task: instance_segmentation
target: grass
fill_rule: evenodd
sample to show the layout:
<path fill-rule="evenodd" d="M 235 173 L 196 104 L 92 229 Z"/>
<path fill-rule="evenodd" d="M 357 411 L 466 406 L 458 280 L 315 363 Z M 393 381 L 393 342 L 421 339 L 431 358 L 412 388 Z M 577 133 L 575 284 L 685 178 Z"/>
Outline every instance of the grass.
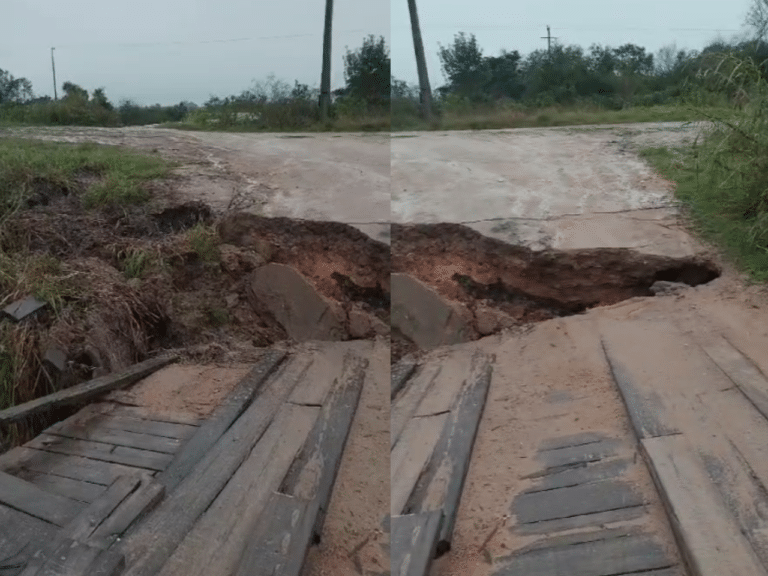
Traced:
<path fill-rule="evenodd" d="M 430 123 L 414 116 L 394 116 L 392 120 L 393 131 L 438 130 L 475 130 L 589 125 L 635 123 L 648 122 L 693 121 L 705 119 L 705 114 L 701 110 L 681 105 L 635 107 L 622 110 L 610 110 L 591 105 L 557 106 L 542 108 L 511 107 L 506 109 L 492 108 L 461 111 L 445 111 L 440 118 Z"/>
<path fill-rule="evenodd" d="M 18 139 L 0 138 L 0 223 L 20 208 L 29 197 L 40 189 L 81 192 L 84 204 L 88 207 L 145 203 L 150 198 L 145 186 L 147 182 L 167 176 L 172 165 L 156 156 L 150 156 L 113 147 L 90 144 L 73 144 L 40 142 Z"/>
<path fill-rule="evenodd" d="M 639 152 L 661 175 L 675 183 L 675 194 L 690 216 L 693 229 L 704 239 L 720 246 L 728 257 L 755 282 L 768 282 L 768 245 L 754 237 L 755 217 L 747 216 L 744 196 L 733 189 L 724 188 L 713 181 L 705 163 L 719 143 L 716 138 L 691 149 L 647 148 Z"/>
<path fill-rule="evenodd" d="M 199 223 L 188 231 L 188 240 L 192 249 L 200 258 L 204 262 L 218 262 L 221 256 L 219 247 L 220 241 L 218 234 L 214 226 Z"/>

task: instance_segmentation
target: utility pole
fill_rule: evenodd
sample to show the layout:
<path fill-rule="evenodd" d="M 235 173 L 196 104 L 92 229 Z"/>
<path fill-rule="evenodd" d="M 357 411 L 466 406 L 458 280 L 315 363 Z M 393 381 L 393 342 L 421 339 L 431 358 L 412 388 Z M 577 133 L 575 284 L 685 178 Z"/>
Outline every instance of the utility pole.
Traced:
<path fill-rule="evenodd" d="M 419 79 L 422 110 L 423 115 L 426 120 L 431 120 L 432 114 L 432 98 L 427 69 L 416 4 L 416 0 L 408 0 L 411 22 L 417 68 Z"/>
<path fill-rule="evenodd" d="M 551 41 L 553 38 L 550 31 L 550 27 L 551 26 L 547 25 L 547 36 L 545 37 L 540 37 L 543 39 L 547 39 L 548 43 L 548 54 L 551 54 Z M 558 37 L 554 37 L 555 41 Z"/>
<path fill-rule="evenodd" d="M 321 118 L 323 122 L 327 122 L 330 102 L 331 66 L 331 51 L 332 29 L 333 0 L 326 0 L 325 22 L 324 29 L 323 57 L 321 83 L 320 105 L 321 111 Z"/>
<path fill-rule="evenodd" d="M 54 93 L 55 101 L 57 101 L 57 97 L 56 76 L 55 69 L 54 52 L 55 48 L 53 46 L 51 49 L 51 57 L 52 63 L 53 77 Z"/>

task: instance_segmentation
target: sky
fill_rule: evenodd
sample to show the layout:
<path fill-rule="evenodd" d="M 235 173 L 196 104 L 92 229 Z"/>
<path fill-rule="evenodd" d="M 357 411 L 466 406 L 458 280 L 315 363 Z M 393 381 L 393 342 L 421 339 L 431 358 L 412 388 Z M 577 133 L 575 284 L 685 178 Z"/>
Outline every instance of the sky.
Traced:
<path fill-rule="evenodd" d="M 53 95 L 53 86 L 50 48 L 55 47 L 56 76 L 59 93 L 64 82 L 71 81 L 89 90 L 104 86 L 108 97 L 114 104 L 128 98 L 142 104 L 173 104 L 185 100 L 201 104 L 213 95 L 222 97 L 239 93 L 272 74 L 292 85 L 295 79 L 316 88 L 320 83 L 325 0 L 0 0 L 0 69 L 31 80 L 36 95 Z M 344 87 L 343 58 L 347 48 L 356 49 L 367 35 L 384 36 L 389 43 L 390 21 L 388 0 L 335 0 L 332 66 L 332 88 Z"/>
<path fill-rule="evenodd" d="M 272 75 L 293 85 L 294 79 L 316 88 L 319 84 L 325 0 L 0 0 L 0 69 L 31 80 L 36 95 L 53 95 L 50 47 L 55 47 L 57 85 L 69 80 L 91 91 L 102 86 L 113 103 L 129 98 L 141 104 L 173 104 L 185 100 L 202 104 L 210 97 L 237 94 Z M 503 48 L 527 53 L 546 47 L 546 25 L 559 43 L 589 47 L 592 43 L 614 46 L 632 42 L 653 52 L 674 42 L 679 49 L 699 49 L 718 36 L 726 40 L 743 31 L 744 18 L 752 0 L 417 0 L 430 79 L 434 88 L 444 83 L 438 55 L 439 44 L 448 45 L 459 31 L 475 34 L 486 55 L 498 54 Z M 384 36 L 391 49 L 393 76 L 415 84 L 417 79 L 407 0 L 334 0 L 334 23 L 332 88 L 344 86 L 343 58 L 346 48 L 357 49 L 367 35 Z"/>
<path fill-rule="evenodd" d="M 445 83 L 438 55 L 439 45 L 448 46 L 458 32 L 474 33 L 485 55 L 498 55 L 502 49 L 517 50 L 524 55 L 538 49 L 547 49 L 547 25 L 551 26 L 551 35 L 564 45 L 576 44 L 586 49 L 592 44 L 616 46 L 632 42 L 653 53 L 663 46 L 676 43 L 678 49 L 701 49 L 711 40 L 718 38 L 728 39 L 744 31 L 743 24 L 752 0 L 471 0 L 417 0 L 417 4 L 430 82 L 434 88 Z M 397 78 L 414 84 L 418 82 L 410 24 L 406 0 L 391 0 L 392 74 Z"/>

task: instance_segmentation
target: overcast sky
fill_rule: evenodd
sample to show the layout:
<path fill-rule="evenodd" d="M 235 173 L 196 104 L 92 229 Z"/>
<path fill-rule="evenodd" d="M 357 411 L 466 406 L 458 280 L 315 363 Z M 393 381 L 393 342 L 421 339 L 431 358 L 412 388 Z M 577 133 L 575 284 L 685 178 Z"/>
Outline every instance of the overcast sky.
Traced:
<path fill-rule="evenodd" d="M 187 99 L 201 104 L 212 95 L 223 96 L 238 93 L 271 74 L 292 84 L 295 79 L 314 87 L 319 85 L 325 0 L 0 0 L 0 68 L 30 79 L 37 95 L 52 94 L 50 47 L 55 46 L 58 87 L 69 80 L 91 90 L 103 85 L 113 103 L 128 97 L 143 104 L 171 104 Z M 546 46 L 546 25 L 559 42 L 587 47 L 593 43 L 614 46 L 632 42 L 653 52 L 675 41 L 678 48 L 699 49 L 719 35 L 727 40 L 741 31 L 750 0 L 417 0 L 432 86 L 444 83 L 437 54 L 439 44 L 448 45 L 459 30 L 475 34 L 485 54 L 497 54 L 504 48 L 525 54 Z M 415 83 L 417 79 L 406 0 L 335 0 L 332 81 L 334 88 L 344 85 L 342 57 L 346 47 L 358 48 L 367 34 L 384 35 L 391 49 L 394 76 Z"/>
<path fill-rule="evenodd" d="M 497 55 L 502 49 L 517 50 L 523 54 L 546 47 L 546 25 L 551 26 L 551 33 L 562 44 L 576 44 L 586 49 L 593 43 L 612 46 L 634 43 L 654 53 L 661 47 L 676 42 L 678 48 L 700 49 L 719 35 L 726 40 L 740 31 L 751 0 L 430 0 L 417 0 L 418 9 L 430 80 L 434 88 L 444 83 L 438 56 L 438 44 L 449 45 L 458 32 L 474 33 L 485 55 Z M 407 0 L 390 0 L 392 24 L 391 32 L 393 76 L 416 84 L 417 79 Z"/>
<path fill-rule="evenodd" d="M 59 90 L 64 81 L 71 81 L 89 90 L 104 86 L 108 97 L 116 103 L 126 97 L 144 104 L 170 104 L 185 100 L 202 103 L 212 95 L 224 96 L 239 93 L 271 74 L 292 84 L 294 80 L 318 87 L 321 71 L 324 0 L 0 0 L 0 68 L 31 80 L 36 95 L 53 95 L 50 47 L 55 46 L 56 73 Z M 353 49 L 361 46 L 365 35 L 384 36 L 389 43 L 390 20 L 388 0 L 335 0 L 332 75 L 333 89 L 344 85 L 342 58 L 348 46 Z"/>

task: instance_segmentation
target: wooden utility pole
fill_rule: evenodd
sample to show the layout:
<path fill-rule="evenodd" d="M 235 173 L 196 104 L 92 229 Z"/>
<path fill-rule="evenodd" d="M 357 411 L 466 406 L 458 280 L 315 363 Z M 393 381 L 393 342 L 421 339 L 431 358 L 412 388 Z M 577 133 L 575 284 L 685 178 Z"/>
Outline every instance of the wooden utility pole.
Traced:
<path fill-rule="evenodd" d="M 551 40 L 553 39 L 557 40 L 557 37 L 552 37 L 550 31 L 550 27 L 551 26 L 547 25 L 547 36 L 545 37 L 540 37 L 543 39 L 547 39 L 548 43 L 548 53 L 551 54 Z"/>
<path fill-rule="evenodd" d="M 51 56 L 52 64 L 53 76 L 54 94 L 54 98 L 56 102 L 57 100 L 57 95 L 56 78 L 55 69 L 54 52 L 55 48 L 53 46 L 51 49 Z"/>
<path fill-rule="evenodd" d="M 331 53 L 333 0 L 326 0 L 325 22 L 324 27 L 323 57 L 321 83 L 320 103 L 321 113 L 321 118 L 323 122 L 327 121 L 328 117 L 330 102 L 331 68 Z"/>
<path fill-rule="evenodd" d="M 422 107 L 422 112 L 425 119 L 430 120 L 432 116 L 432 98 L 427 69 L 416 4 L 416 0 L 408 0 L 414 45 L 420 88 L 420 96 Z"/>

